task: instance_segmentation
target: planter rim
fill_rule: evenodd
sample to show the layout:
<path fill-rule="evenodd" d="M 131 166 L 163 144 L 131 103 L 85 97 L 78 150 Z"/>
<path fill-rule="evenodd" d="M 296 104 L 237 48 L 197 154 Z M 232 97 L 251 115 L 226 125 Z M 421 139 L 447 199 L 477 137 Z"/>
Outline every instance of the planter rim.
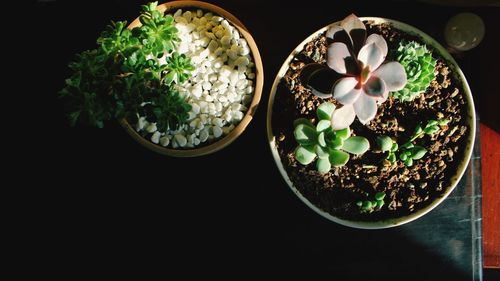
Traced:
<path fill-rule="evenodd" d="M 164 155 L 178 157 L 195 157 L 210 154 L 219 151 L 233 142 L 242 134 L 254 116 L 261 98 L 263 85 L 264 75 L 262 60 L 257 46 L 252 36 L 240 20 L 230 13 L 222 8 L 212 4 L 200 1 L 173 1 L 164 3 L 157 6 L 158 10 L 167 12 L 171 10 L 175 10 L 183 8 L 187 8 L 200 9 L 212 12 L 221 16 L 237 29 L 241 35 L 247 42 L 251 52 L 255 66 L 255 80 L 253 97 L 248 109 L 243 118 L 228 135 L 208 145 L 190 149 L 179 149 L 167 148 L 151 142 L 147 139 L 141 136 L 125 119 L 118 120 L 120 124 L 132 138 L 142 145 L 151 150 Z M 137 17 L 128 27 L 129 29 L 142 25 Z"/>
<path fill-rule="evenodd" d="M 410 25 L 395 20 L 378 17 L 359 17 L 363 21 L 373 21 L 375 24 L 388 23 L 395 28 L 420 37 L 424 43 L 431 46 L 447 61 L 448 65 L 452 70 L 456 78 L 462 82 L 463 88 L 463 92 L 467 101 L 467 123 L 469 130 L 466 140 L 464 156 L 458 165 L 456 173 L 451 178 L 451 185 L 447 186 L 445 191 L 442 195 L 427 206 L 408 215 L 396 218 L 392 218 L 380 221 L 360 221 L 343 219 L 332 215 L 318 208 L 302 195 L 289 178 L 276 148 L 276 142 L 272 127 L 272 112 L 277 86 L 288 70 L 289 64 L 295 55 L 302 51 L 303 47 L 315 37 L 326 31 L 328 27 L 335 25 L 339 25 L 340 21 L 335 22 L 324 27 L 318 30 L 309 36 L 298 45 L 290 54 L 284 62 L 274 80 L 269 97 L 267 112 L 267 135 L 272 155 L 279 170 L 283 178 L 291 190 L 308 206 L 320 215 L 329 220 L 345 226 L 362 229 L 381 229 L 399 226 L 415 220 L 423 216 L 442 203 L 455 188 L 462 177 L 467 167 L 472 154 L 475 139 L 476 125 L 476 119 L 473 99 L 470 88 L 463 73 L 454 59 L 443 46 L 431 37 L 422 31 Z"/>

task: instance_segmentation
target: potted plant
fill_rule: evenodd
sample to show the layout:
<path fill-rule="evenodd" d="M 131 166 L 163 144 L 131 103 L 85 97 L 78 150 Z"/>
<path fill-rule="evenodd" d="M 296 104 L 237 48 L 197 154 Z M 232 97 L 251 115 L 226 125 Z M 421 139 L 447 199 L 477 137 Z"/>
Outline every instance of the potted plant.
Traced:
<path fill-rule="evenodd" d="M 70 65 L 73 72 L 60 94 L 67 101 L 68 115 L 72 125 L 79 122 L 103 128 L 105 122 L 111 119 L 118 119 L 120 123 L 133 138 L 150 149 L 163 154 L 175 156 L 197 156 L 214 152 L 228 145 L 240 135 L 251 120 L 260 99 L 263 82 L 263 69 L 259 52 L 252 37 L 238 19 L 223 9 L 211 4 L 195 1 L 175 1 L 159 5 L 155 2 L 143 6 L 140 16 L 128 26 L 124 21 L 114 22 L 105 29 L 97 40 L 98 48 L 80 53 Z"/>
<path fill-rule="evenodd" d="M 286 182 L 304 203 L 323 216 L 340 224 L 360 228 L 386 228 L 409 222 L 425 214 L 442 202 L 455 187 L 468 164 L 474 141 L 475 117 L 472 97 L 465 78 L 453 59 L 443 47 L 420 30 L 400 22 L 379 18 L 361 18 L 351 15 L 341 21 L 322 28 L 303 41 L 285 61 L 274 82 L 269 100 L 267 125 L 269 142 L 276 163 Z"/>

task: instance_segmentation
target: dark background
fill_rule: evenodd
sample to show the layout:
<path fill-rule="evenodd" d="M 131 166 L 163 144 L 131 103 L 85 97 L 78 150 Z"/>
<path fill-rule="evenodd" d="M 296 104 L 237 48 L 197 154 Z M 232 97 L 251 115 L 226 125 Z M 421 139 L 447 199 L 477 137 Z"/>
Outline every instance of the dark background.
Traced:
<path fill-rule="evenodd" d="M 27 141 L 29 158 L 18 158 L 15 164 L 34 172 L 19 179 L 48 183 L 48 187 L 34 186 L 26 191 L 26 196 L 37 202 L 37 210 L 28 212 L 35 232 L 41 234 L 32 242 L 44 244 L 43 249 L 58 256 L 57 263 L 66 269 L 84 275 L 118 262 L 150 264 L 151 268 L 165 266 L 165 276 L 175 276 L 179 273 L 186 278 L 198 275 L 233 278 L 254 277 L 261 279 L 265 277 L 348 280 L 369 279 L 471 280 L 445 258 L 394 231 L 360 231 L 334 224 L 314 213 L 291 192 L 282 179 L 271 156 L 265 130 L 265 115 L 270 87 L 279 68 L 292 49 L 312 32 L 351 13 L 361 16 L 375 16 L 396 19 L 417 27 L 443 43 L 442 31 L 447 20 L 456 13 L 467 11 L 479 14 L 486 23 L 486 36 L 477 48 L 457 56 L 457 60 L 468 78 L 482 122 L 499 131 L 498 114 L 493 109 L 500 99 L 497 81 L 500 46 L 497 29 L 500 25 L 500 7 L 453 7 L 405 1 L 308 1 L 298 5 L 282 1 L 211 1 L 237 16 L 251 32 L 260 49 L 265 71 L 265 84 L 258 112 L 246 131 L 232 144 L 216 154 L 191 159 L 171 158 L 153 153 L 136 143 L 114 122 L 107 123 L 103 130 L 82 127 L 70 128 L 66 122 L 61 102 L 55 97 L 69 71 L 66 66 L 76 53 L 94 47 L 96 38 L 110 20 L 134 20 L 145 1 L 31 1 L 29 12 L 35 27 L 29 33 L 38 52 L 32 59 L 37 74 L 24 81 L 30 103 L 35 109 L 31 115 L 36 121 L 30 128 L 30 137 L 20 137 L 21 141 Z M 485 281 L 492 280 L 498 271 L 486 271 Z"/>

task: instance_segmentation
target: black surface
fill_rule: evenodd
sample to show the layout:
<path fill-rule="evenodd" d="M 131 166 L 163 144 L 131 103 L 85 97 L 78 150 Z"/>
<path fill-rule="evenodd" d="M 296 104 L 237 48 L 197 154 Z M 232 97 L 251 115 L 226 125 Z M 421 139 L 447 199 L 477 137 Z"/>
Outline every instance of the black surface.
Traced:
<path fill-rule="evenodd" d="M 98 34 L 110 20 L 134 19 L 138 15 L 140 1 L 108 1 L 104 3 L 84 1 L 53 1 L 34 4 L 33 14 L 37 28 L 33 33 L 39 53 L 34 57 L 35 65 L 42 66 L 27 84 L 34 87 L 29 94 L 39 123 L 32 126 L 31 134 L 38 138 L 23 138 L 36 153 L 29 158 L 20 158 L 22 166 L 38 171 L 29 176 L 52 184 L 46 189 L 31 192 L 30 198 L 43 200 L 42 207 L 29 215 L 41 226 L 36 230 L 49 238 L 40 242 L 59 257 L 58 262 L 69 270 L 88 272 L 117 261 L 129 263 L 148 262 L 153 267 L 166 267 L 166 275 L 230 277 L 237 280 L 241 277 L 303 277 L 307 280 L 325 279 L 354 280 L 364 278 L 391 280 L 480 280 L 480 250 L 475 239 L 480 237 L 475 219 L 480 202 L 479 166 L 470 167 L 459 187 L 445 203 L 420 220 L 396 229 L 373 231 L 355 230 L 331 223 L 310 210 L 291 192 L 282 179 L 272 159 L 265 133 L 265 114 L 269 90 L 275 74 L 291 50 L 312 32 L 353 12 L 360 16 L 388 17 L 414 25 L 439 40 L 446 19 L 460 11 L 474 11 L 498 26 L 499 9 L 493 8 L 454 8 L 402 2 L 384 2 L 378 5 L 368 2 L 309 1 L 299 6 L 276 1 L 213 1 L 237 16 L 252 33 L 260 49 L 265 69 L 265 83 L 262 100 L 256 116 L 242 136 L 227 148 L 213 155 L 191 159 L 168 158 L 149 151 L 133 141 L 117 124 L 110 123 L 102 130 L 79 127 L 70 129 L 64 119 L 62 106 L 55 96 L 69 72 L 66 66 L 75 53 L 93 47 Z M 489 43 L 485 38 L 484 44 L 466 54 L 460 61 L 474 91 L 481 88 L 480 75 L 471 75 L 480 62 L 472 59 Z M 472 163 L 479 163 L 477 151 Z"/>

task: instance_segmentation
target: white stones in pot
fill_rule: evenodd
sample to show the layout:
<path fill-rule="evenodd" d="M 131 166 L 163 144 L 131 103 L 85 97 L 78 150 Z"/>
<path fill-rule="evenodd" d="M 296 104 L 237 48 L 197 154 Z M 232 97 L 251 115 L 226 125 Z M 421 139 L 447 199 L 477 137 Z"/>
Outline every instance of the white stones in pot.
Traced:
<path fill-rule="evenodd" d="M 137 131 L 144 130 L 152 135 L 150 140 L 165 147 L 170 146 L 174 148 L 185 147 L 191 148 L 229 134 L 243 118 L 254 93 L 254 67 L 249 46 L 245 39 L 240 35 L 238 30 L 225 19 L 210 12 L 205 13 L 201 10 L 183 12 L 180 8 L 173 15 L 180 40 L 176 51 L 189 57 L 195 69 L 192 73 L 192 77 L 177 90 L 185 95 L 192 107 L 187 122 L 176 131 L 158 132 L 155 123 L 150 124 L 141 116 L 136 127 Z"/>

